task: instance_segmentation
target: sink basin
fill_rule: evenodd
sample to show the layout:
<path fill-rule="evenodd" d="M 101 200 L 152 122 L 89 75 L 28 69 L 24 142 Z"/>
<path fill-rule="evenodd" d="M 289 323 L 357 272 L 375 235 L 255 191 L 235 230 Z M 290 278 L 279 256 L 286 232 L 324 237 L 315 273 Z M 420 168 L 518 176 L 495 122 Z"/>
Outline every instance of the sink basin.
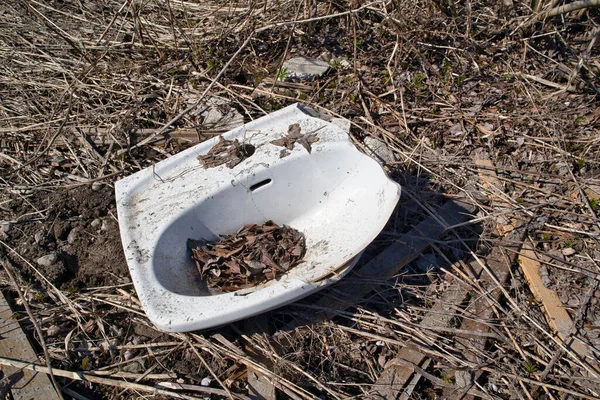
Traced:
<path fill-rule="evenodd" d="M 354 266 L 363 250 L 377 235 L 385 225 L 399 199 L 400 187 L 388 178 L 379 164 L 356 149 L 346 132 L 337 126 L 314 116 L 314 112 L 296 104 L 273 113 L 224 134 L 226 140 L 238 139 L 253 154 L 231 169 L 224 165 L 205 169 L 198 160 L 198 156 L 206 154 L 220 139 L 216 138 L 199 144 L 116 183 L 116 196 L 121 237 L 132 279 L 143 307 L 150 320 L 161 330 L 178 332 L 203 329 L 225 324 L 276 308 L 304 297 L 340 279 Z M 246 223 L 261 224 L 268 220 L 293 227 L 305 234 L 307 250 L 303 262 L 278 279 L 252 288 L 226 293 L 212 293 L 201 279 L 187 247 L 188 239 L 218 240 L 218 235 L 235 232 Z M 281 157 L 282 147 L 270 142 L 287 134 L 289 126 L 298 123 L 303 134 L 314 133 L 319 140 L 311 145 L 311 153 L 297 142 L 287 156 Z"/>

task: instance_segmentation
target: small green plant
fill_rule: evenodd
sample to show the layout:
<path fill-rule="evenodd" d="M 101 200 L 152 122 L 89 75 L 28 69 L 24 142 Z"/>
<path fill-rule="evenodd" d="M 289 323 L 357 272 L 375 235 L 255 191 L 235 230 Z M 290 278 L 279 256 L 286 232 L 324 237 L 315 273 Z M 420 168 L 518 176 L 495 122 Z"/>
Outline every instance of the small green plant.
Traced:
<path fill-rule="evenodd" d="M 279 72 L 278 78 L 277 79 L 281 81 L 282 81 L 289 77 L 291 73 L 287 67 L 282 67 Z"/>
<path fill-rule="evenodd" d="M 592 210 L 595 211 L 600 207 L 600 200 L 596 198 L 594 198 L 589 200 L 589 204 Z"/>
<path fill-rule="evenodd" d="M 82 359 L 81 364 L 81 369 L 83 370 L 87 370 L 90 366 L 89 358 L 90 357 L 86 356 Z"/>
<path fill-rule="evenodd" d="M 537 367 L 536 364 L 530 361 L 526 361 L 523 365 L 524 365 L 526 371 L 531 374 L 535 373 L 537 371 Z"/>
<path fill-rule="evenodd" d="M 41 302 L 45 299 L 45 295 L 41 292 L 35 292 L 33 296 L 33 299 L 38 302 Z"/>
<path fill-rule="evenodd" d="M 575 119 L 575 123 L 578 124 L 582 124 L 586 122 L 586 118 L 581 116 Z"/>
<path fill-rule="evenodd" d="M 333 70 L 340 71 L 344 69 L 342 64 L 337 60 L 333 59 L 329 64 Z"/>
<path fill-rule="evenodd" d="M 542 238 L 543 238 L 544 241 L 549 241 L 553 238 L 552 237 L 550 234 L 546 233 L 544 233 Z"/>
<path fill-rule="evenodd" d="M 425 87 L 424 81 L 425 77 L 423 74 L 419 73 L 414 76 L 412 84 L 413 87 L 418 90 L 422 90 L 426 88 Z"/>
<path fill-rule="evenodd" d="M 301 100 L 306 100 L 308 97 L 309 96 L 305 93 L 300 93 L 298 97 Z"/>
<path fill-rule="evenodd" d="M 524 199 L 521 197 L 519 197 L 515 199 L 516 202 L 520 204 L 524 202 Z"/>

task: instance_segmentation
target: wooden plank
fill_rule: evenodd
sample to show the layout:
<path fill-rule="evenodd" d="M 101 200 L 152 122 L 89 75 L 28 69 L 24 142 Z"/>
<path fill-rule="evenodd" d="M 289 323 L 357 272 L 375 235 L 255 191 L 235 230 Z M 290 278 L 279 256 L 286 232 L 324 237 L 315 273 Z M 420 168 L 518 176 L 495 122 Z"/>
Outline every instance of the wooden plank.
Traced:
<path fill-rule="evenodd" d="M 35 364 L 39 364 L 39 360 L 36 354 L 19 324 L 13 317 L 13 311 L 4 296 L 3 294 L 0 298 L 0 357 L 14 359 Z M 10 390 L 12 395 L 15 400 L 34 400 L 38 399 L 51 400 L 58 400 L 59 397 L 52 384 L 49 378 L 46 374 L 29 370 L 23 370 L 13 367 L 3 366 L 2 371 L 9 380 L 11 385 Z"/>
<path fill-rule="evenodd" d="M 405 366 L 412 364 L 417 366 L 427 361 L 427 356 L 414 346 L 407 346 L 400 351 L 395 359 L 391 361 L 380 376 L 375 385 L 372 394 L 376 397 L 384 399 L 394 399 L 404 396 L 403 392 L 413 374 L 412 386 L 421 378 L 413 369 Z M 449 304 L 456 305 L 460 304 L 470 292 L 466 287 L 456 286 L 454 288 L 445 292 L 419 324 L 424 327 L 442 326 L 446 327 L 455 314 L 448 306 Z M 503 192 L 501 183 L 492 169 L 488 174 L 480 173 L 484 188 L 488 190 L 494 207 L 505 208 L 510 204 L 498 194 Z M 506 280 L 509 272 L 510 264 L 503 263 L 499 265 L 495 262 L 502 259 L 490 257 L 494 265 L 490 267 L 499 273 L 500 282 Z M 483 270 L 482 266 L 475 260 L 471 260 L 467 266 L 470 272 L 476 279 L 480 278 Z M 515 223 L 497 225 L 497 231 L 503 234 L 515 230 Z M 490 160 L 476 160 L 476 164 L 490 169 L 494 167 Z M 490 308 L 480 304 L 476 306 L 478 314 L 491 312 Z M 487 331 L 487 327 L 480 324 L 473 324 L 473 330 L 482 333 Z M 477 347 L 485 345 L 486 339 L 481 337 L 476 337 Z M 511 240 L 522 233 L 508 236 L 507 241 Z M 466 324 L 462 328 L 470 331 L 470 325 Z M 499 256 L 497 248 L 494 257 Z M 467 377 L 461 377 L 459 372 L 459 380 Z M 492 280 L 489 275 L 487 280 Z M 475 358 L 472 353 L 470 358 Z"/>
<path fill-rule="evenodd" d="M 372 398 L 385 399 L 396 399 L 418 383 L 420 375 L 416 374 L 413 368 L 407 367 L 407 365 L 412 365 L 422 366 L 424 370 L 428 361 L 427 356 L 417 348 L 413 346 L 406 346 L 399 351 L 395 358 L 388 362 L 384 370 L 376 381 L 370 394 Z M 441 327 L 448 327 L 456 312 L 451 308 L 460 304 L 466 297 L 469 291 L 466 286 L 452 285 L 447 289 L 431 308 L 427 312 L 419 324 L 422 328 Z M 414 373 L 415 377 L 409 382 Z"/>
<path fill-rule="evenodd" d="M 578 356 L 585 360 L 590 356 L 593 356 L 588 346 L 581 342 L 574 339 L 571 335 L 573 331 L 573 322 L 563 305 L 555 291 L 546 288 L 542 281 L 539 271 L 541 266 L 533 249 L 529 244 L 523 246 L 520 255 L 520 265 L 529 284 L 529 287 L 535 297 L 542 303 L 547 319 L 549 325 L 556 333 L 566 346 L 571 348 Z"/>
<path fill-rule="evenodd" d="M 449 200 L 438 211 L 435 216 L 430 216 L 402 237 L 402 243 L 397 242 L 391 245 L 365 265 L 351 272 L 351 276 L 358 279 L 345 278 L 328 290 L 323 291 L 323 296 L 315 302 L 315 306 L 337 310 L 343 310 L 353 306 L 374 289 L 374 285 L 367 284 L 360 280 L 362 277 L 365 281 L 387 279 L 398 273 L 402 268 L 420 255 L 432 242 L 448 232 L 449 227 L 465 221 L 470 218 L 475 209 L 471 204 L 456 200 Z M 330 319 L 335 316 L 335 312 L 326 310 L 317 313 L 309 319 L 297 318 L 282 330 L 291 330 L 301 325 Z"/>
<path fill-rule="evenodd" d="M 253 400 L 276 400 L 276 394 L 275 387 L 271 381 L 263 374 L 251 365 L 247 365 L 248 396 Z M 255 334 L 270 333 L 269 330 L 267 314 L 262 314 L 244 321 L 244 332 L 250 339 Z M 246 348 L 247 354 L 260 363 L 272 369 L 272 362 L 266 358 L 259 352 L 255 351 L 250 343 Z"/>
<path fill-rule="evenodd" d="M 506 235 L 498 245 L 494 247 L 488 256 L 482 261 L 484 266 L 477 262 L 471 263 L 469 268 L 474 279 L 478 280 L 483 291 L 490 294 L 492 298 L 498 301 L 503 293 L 497 286 L 496 281 L 503 285 L 509 280 L 511 265 L 515 262 L 523 241 L 526 231 L 522 228 L 517 228 Z M 493 315 L 493 310 L 486 297 L 477 296 L 469 306 L 469 311 L 474 318 L 464 319 L 460 329 L 478 333 L 484 333 L 489 331 L 489 326 L 484 321 L 490 320 Z M 462 350 L 468 361 L 477 362 L 477 353 L 484 350 L 487 340 L 486 336 L 475 336 L 467 341 L 456 338 L 457 349 Z M 480 376 L 480 372 L 458 371 L 454 374 L 457 385 L 467 388 L 473 385 L 476 379 Z M 467 389 L 463 393 L 467 393 Z"/>
<path fill-rule="evenodd" d="M 420 366 L 423 362 L 423 369 L 426 369 L 425 365 L 428 360 L 426 355 L 414 346 L 406 346 L 400 350 L 394 359 L 390 361 L 375 383 L 371 392 L 373 398 L 388 399 L 405 398 L 405 392 L 416 385 L 422 376 L 414 372 L 414 368 L 407 367 L 407 365 L 415 365 Z M 427 312 L 419 324 L 422 328 L 444 327 L 448 327 L 456 314 L 454 308 L 464 301 L 470 291 L 468 287 L 454 284 L 450 286 Z M 470 269 L 481 270 L 480 265 L 473 260 L 470 263 Z M 414 374 L 414 376 L 410 382 L 409 381 Z"/>

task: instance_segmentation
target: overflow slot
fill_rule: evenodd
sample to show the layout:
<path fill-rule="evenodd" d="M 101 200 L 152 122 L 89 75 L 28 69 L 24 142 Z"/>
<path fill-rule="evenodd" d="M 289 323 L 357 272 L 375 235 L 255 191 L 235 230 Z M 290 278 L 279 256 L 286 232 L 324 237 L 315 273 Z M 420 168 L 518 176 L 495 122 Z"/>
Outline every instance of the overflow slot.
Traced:
<path fill-rule="evenodd" d="M 252 192 L 271 183 L 273 179 L 267 178 L 250 186 L 249 190 Z"/>

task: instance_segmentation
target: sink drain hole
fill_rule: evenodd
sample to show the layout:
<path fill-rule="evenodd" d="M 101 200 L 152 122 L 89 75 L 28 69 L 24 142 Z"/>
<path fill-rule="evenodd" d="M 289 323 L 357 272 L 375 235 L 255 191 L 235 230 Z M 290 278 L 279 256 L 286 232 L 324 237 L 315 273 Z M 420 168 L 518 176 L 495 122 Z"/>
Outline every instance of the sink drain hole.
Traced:
<path fill-rule="evenodd" d="M 244 158 L 248 158 L 254 154 L 256 149 L 255 146 L 254 146 L 250 144 L 243 144 L 239 146 L 239 150 L 242 155 Z"/>
<path fill-rule="evenodd" d="M 272 182 L 272 179 L 269 178 L 262 181 L 256 183 L 249 187 L 250 191 L 254 191 L 258 189 L 267 185 Z"/>

